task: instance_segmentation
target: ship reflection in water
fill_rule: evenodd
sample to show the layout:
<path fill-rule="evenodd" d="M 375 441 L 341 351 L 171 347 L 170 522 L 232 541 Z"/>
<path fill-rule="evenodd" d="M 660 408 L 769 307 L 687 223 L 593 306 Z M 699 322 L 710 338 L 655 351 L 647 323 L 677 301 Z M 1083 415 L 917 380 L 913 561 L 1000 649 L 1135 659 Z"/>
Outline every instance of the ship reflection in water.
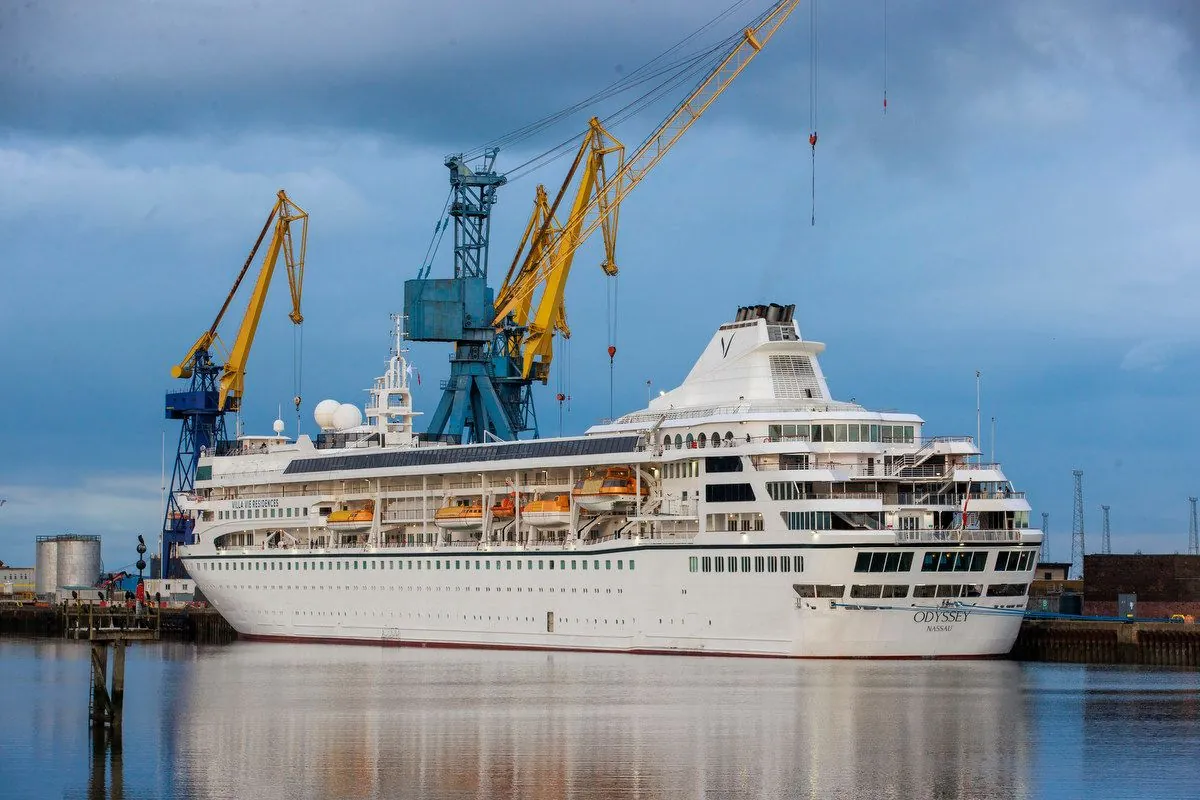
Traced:
<path fill-rule="evenodd" d="M 1009 798 L 1027 796 L 1032 745 L 1019 665 L 1005 662 L 810 662 L 395 649 L 249 644 L 213 651 L 189 665 L 174 734 L 175 794 L 198 797 L 423 797 L 521 798 L 714 797 Z"/>

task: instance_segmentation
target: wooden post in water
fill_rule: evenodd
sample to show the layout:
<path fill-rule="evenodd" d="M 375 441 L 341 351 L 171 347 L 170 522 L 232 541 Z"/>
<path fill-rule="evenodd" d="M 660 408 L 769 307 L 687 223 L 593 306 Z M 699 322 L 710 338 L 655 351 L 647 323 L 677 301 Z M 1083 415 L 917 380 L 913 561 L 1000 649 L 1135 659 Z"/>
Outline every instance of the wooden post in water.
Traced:
<path fill-rule="evenodd" d="M 114 642 L 113 655 L 113 666 L 111 696 L 111 712 L 109 721 L 115 735 L 119 737 L 121 729 L 123 714 L 123 704 L 125 669 L 125 658 L 126 644 L 123 639 L 119 639 Z"/>
<path fill-rule="evenodd" d="M 91 726 L 103 727 L 109 715 L 110 699 L 108 694 L 106 677 L 108 656 L 107 642 L 93 641 L 91 648 L 91 674 L 92 678 L 90 712 L 89 716 Z"/>
<path fill-rule="evenodd" d="M 157 641 L 160 637 L 160 615 L 156 609 L 114 607 L 101 610 L 99 616 L 92 605 L 85 617 L 78 608 L 66 610 L 65 636 L 78 639 L 86 638 L 90 641 L 91 681 L 89 724 L 98 732 L 107 728 L 114 733 L 114 746 L 119 747 L 123 710 L 126 647 L 132 641 Z M 109 683 L 109 656 L 110 644 L 112 651 L 111 687 Z"/>

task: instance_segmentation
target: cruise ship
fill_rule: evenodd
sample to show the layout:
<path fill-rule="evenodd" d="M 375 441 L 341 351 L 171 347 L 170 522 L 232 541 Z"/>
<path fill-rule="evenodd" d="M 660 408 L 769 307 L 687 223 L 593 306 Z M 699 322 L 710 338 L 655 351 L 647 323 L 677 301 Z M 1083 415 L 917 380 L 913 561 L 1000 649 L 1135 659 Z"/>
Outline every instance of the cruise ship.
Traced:
<path fill-rule="evenodd" d="M 423 442 L 416 432 L 402 330 L 398 327 L 385 373 L 374 382 L 366 409 L 324 400 L 314 411 L 321 434 L 290 439 L 277 421 L 274 436 L 243 436 L 201 457 L 188 510 L 196 518 L 192 541 L 179 552 L 202 594 L 246 638 L 423 646 L 538 649 L 803 658 L 965 658 L 1007 654 L 1017 634 L 1042 535 L 1029 525 L 1030 506 L 997 464 L 985 463 L 972 437 L 927 435 L 922 417 L 833 400 L 819 362 L 825 345 L 802 337 L 792 305 L 743 306 L 717 330 L 681 385 L 652 399 L 646 408 L 591 427 L 581 436 L 463 445 Z"/>

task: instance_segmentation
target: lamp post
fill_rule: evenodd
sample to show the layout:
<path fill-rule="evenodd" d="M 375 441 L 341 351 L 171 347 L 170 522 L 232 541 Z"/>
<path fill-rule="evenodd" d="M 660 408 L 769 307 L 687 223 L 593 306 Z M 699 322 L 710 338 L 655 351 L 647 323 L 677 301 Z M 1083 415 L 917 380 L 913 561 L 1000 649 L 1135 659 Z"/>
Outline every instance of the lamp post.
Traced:
<path fill-rule="evenodd" d="M 146 566 L 144 555 L 147 549 L 142 535 L 137 535 L 138 543 L 136 549 L 138 556 L 136 564 L 138 571 L 138 579 L 136 593 L 137 602 L 139 609 L 144 600 L 145 595 L 143 573 Z"/>

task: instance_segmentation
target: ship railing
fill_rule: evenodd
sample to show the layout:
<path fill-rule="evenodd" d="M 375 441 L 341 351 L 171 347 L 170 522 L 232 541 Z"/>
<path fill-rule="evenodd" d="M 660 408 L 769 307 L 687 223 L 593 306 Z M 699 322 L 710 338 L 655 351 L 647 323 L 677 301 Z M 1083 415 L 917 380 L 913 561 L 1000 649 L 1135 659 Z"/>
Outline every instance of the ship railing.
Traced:
<path fill-rule="evenodd" d="M 436 509 L 430 508 L 428 512 L 424 512 L 420 509 L 416 509 L 400 511 L 388 511 L 383 514 L 382 521 L 385 524 L 390 524 L 408 522 L 418 522 L 432 518 L 433 513 Z"/>
<path fill-rule="evenodd" d="M 1016 543 L 1021 541 L 1022 530 L 992 529 L 954 529 L 952 530 L 898 530 L 894 532 L 896 544 L 915 544 L 922 543 L 937 544 L 941 543 L 948 544 L 979 542 L 1002 543 Z"/>
<path fill-rule="evenodd" d="M 996 491 L 994 492 L 973 492 L 968 495 L 960 494 L 940 494 L 904 493 L 892 494 L 885 496 L 884 505 L 960 506 L 973 500 L 993 500 L 1026 499 L 1026 493 L 1022 491 Z"/>

